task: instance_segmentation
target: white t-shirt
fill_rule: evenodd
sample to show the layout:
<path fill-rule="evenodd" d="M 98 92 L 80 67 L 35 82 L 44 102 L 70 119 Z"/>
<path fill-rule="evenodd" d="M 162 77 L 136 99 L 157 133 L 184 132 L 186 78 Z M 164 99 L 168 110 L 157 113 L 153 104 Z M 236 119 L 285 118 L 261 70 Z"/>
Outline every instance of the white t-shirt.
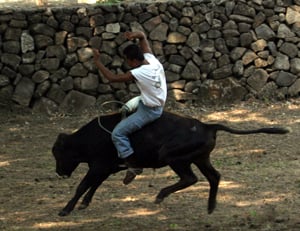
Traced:
<path fill-rule="evenodd" d="M 138 87 L 141 93 L 141 99 L 144 104 L 149 107 L 164 106 L 166 100 L 167 94 L 167 87 L 165 74 L 164 69 L 162 65 L 159 61 L 153 54 L 149 53 L 145 53 L 144 56 L 146 60 L 147 60 L 149 64 L 141 65 L 141 66 L 130 71 L 135 79 Z"/>

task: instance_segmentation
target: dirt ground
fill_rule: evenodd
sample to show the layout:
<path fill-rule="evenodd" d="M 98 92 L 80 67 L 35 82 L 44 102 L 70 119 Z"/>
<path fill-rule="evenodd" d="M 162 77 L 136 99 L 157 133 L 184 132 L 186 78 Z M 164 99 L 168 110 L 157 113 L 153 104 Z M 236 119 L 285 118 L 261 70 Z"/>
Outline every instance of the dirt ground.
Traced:
<path fill-rule="evenodd" d="M 60 179 L 55 176 L 55 163 L 50 150 L 59 132 L 69 133 L 79 128 L 95 116 L 95 111 L 77 115 L 54 115 L 48 116 L 34 113 L 30 111 L 13 107 L 8 109 L 1 106 L 0 119 L 0 230 L 72 230 L 133 231 L 137 230 L 156 231 L 179 230 L 183 231 L 216 230 L 252 230 L 293 231 L 300 230 L 300 142 L 300 99 L 274 103 L 246 102 L 238 105 L 219 107 L 207 107 L 175 104 L 168 107 L 169 111 L 176 111 L 182 114 L 192 116 L 206 122 L 220 122 L 235 128 L 258 128 L 264 126 L 289 126 L 293 131 L 286 135 L 266 135 L 262 134 L 242 136 L 219 132 L 217 145 L 211 156 L 213 165 L 222 175 L 218 197 L 218 205 L 213 214 L 208 215 L 206 211 L 209 185 L 204 177 L 195 169 L 199 181 L 193 186 L 171 195 L 160 205 L 153 204 L 156 195 L 160 189 L 173 183 L 178 179 L 168 167 L 157 170 L 154 176 L 153 187 L 148 187 L 153 174 L 152 170 L 148 169 L 131 184 L 125 187 L 121 182 L 125 171 L 112 176 L 98 189 L 90 206 L 84 210 L 74 210 L 68 217 L 59 217 L 58 213 L 72 196 L 87 169 L 85 165 L 80 165 L 69 179 Z"/>

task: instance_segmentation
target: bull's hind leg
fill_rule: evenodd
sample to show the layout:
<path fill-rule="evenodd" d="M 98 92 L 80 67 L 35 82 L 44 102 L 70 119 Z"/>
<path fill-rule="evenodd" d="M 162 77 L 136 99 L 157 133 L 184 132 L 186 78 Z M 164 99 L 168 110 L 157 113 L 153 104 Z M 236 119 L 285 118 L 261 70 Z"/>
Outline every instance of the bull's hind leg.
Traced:
<path fill-rule="evenodd" d="M 164 199 L 166 197 L 172 193 L 173 193 L 177 191 L 188 187 L 196 183 L 197 182 L 197 178 L 191 169 L 191 164 L 189 163 L 182 163 L 182 161 L 178 161 L 176 162 L 171 163 L 173 164 L 169 164 L 170 166 L 177 174 L 180 178 L 180 180 L 176 183 L 172 185 L 162 189 L 159 193 L 156 198 L 155 203 L 161 203 Z"/>
<path fill-rule="evenodd" d="M 202 173 L 207 179 L 208 180 L 210 185 L 210 189 L 208 203 L 208 213 L 211 214 L 215 208 L 216 206 L 216 198 L 218 190 L 218 187 L 221 175 L 220 174 L 217 170 L 215 170 L 213 166 L 211 164 L 209 159 L 204 160 L 198 159 L 200 160 L 193 162 L 195 163 Z"/>

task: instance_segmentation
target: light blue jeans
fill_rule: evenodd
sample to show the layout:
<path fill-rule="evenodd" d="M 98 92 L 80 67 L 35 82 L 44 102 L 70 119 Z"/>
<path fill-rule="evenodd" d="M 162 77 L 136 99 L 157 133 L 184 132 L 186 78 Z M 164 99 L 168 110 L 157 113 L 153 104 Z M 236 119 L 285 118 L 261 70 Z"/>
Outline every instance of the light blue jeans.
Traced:
<path fill-rule="evenodd" d="M 128 136 L 132 133 L 140 129 L 147 124 L 157 119 L 161 116 L 163 111 L 163 107 L 150 107 L 146 106 L 140 101 L 136 112 L 135 112 L 117 124 L 112 133 L 112 140 L 118 152 L 119 157 L 124 159 L 131 155 L 134 151 L 131 146 L 130 141 Z"/>

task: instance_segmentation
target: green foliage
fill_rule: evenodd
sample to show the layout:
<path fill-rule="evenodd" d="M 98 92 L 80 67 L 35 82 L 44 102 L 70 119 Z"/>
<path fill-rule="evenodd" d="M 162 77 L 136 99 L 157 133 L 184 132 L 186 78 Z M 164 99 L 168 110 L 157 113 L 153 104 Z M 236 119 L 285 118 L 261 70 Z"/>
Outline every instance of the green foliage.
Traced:
<path fill-rule="evenodd" d="M 97 0 L 97 3 L 100 4 L 114 4 L 122 2 L 124 0 Z"/>

